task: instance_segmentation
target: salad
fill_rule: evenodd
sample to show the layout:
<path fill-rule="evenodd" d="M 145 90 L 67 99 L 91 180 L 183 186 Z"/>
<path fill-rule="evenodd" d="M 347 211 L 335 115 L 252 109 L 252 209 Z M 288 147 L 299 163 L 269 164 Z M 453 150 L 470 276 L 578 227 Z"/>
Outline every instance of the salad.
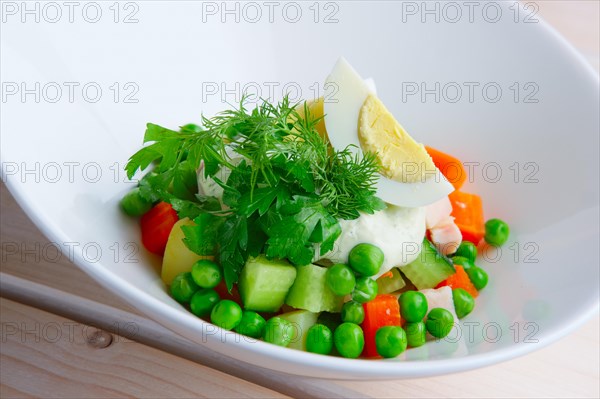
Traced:
<path fill-rule="evenodd" d="M 253 109 L 247 109 L 244 99 L 239 106 L 174 130 L 148 123 L 143 148 L 130 157 L 126 170 L 131 180 L 138 171 L 147 171 L 136 187 L 125 195 L 120 204 L 124 212 L 140 220 L 142 243 L 147 250 L 162 257 L 161 276 L 172 297 L 195 315 L 220 327 L 274 344 L 320 354 L 357 358 L 396 357 L 409 348 L 424 345 L 428 339 L 445 337 L 457 321 L 472 312 L 477 295 L 488 283 L 488 274 L 475 264 L 478 244 L 502 245 L 508 238 L 509 226 L 499 219 L 484 221 L 481 197 L 460 190 L 467 176 L 460 160 L 414 140 L 380 101 L 372 80 L 365 81 L 342 57 L 325 82 L 336 85 L 337 97 L 292 104 L 286 96 L 279 104 L 263 100 Z"/>

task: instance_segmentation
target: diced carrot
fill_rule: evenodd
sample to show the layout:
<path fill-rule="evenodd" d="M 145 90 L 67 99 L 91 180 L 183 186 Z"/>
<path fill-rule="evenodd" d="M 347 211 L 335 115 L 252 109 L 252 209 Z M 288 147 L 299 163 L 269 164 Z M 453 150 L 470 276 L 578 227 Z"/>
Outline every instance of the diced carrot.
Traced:
<path fill-rule="evenodd" d="M 454 190 L 449 196 L 450 201 L 453 209 L 451 215 L 455 218 L 454 222 L 459 228 L 462 234 L 463 239 L 471 242 L 477 245 L 485 235 L 485 228 L 482 203 L 481 198 L 477 195 Z"/>
<path fill-rule="evenodd" d="M 164 202 L 160 202 L 149 211 L 143 215 L 140 221 L 141 228 L 142 242 L 145 248 L 152 253 L 163 256 L 169 235 L 174 225 L 178 220 L 178 216 L 176 212 L 169 203 Z"/>
<path fill-rule="evenodd" d="M 399 306 L 397 298 L 393 295 L 386 294 L 384 295 L 377 295 L 375 299 L 362 305 L 365 311 L 365 317 L 361 326 L 364 333 L 365 345 L 362 354 L 365 357 L 379 357 L 376 349 L 375 336 L 378 329 L 384 326 L 398 326 L 402 325 Z"/>
<path fill-rule="evenodd" d="M 467 174 L 461 161 L 454 157 L 431 147 L 425 146 L 426 150 L 431 157 L 435 165 L 440 171 L 457 190 L 461 188 L 467 178 Z"/>
<path fill-rule="evenodd" d="M 445 280 L 438 284 L 437 289 L 444 286 L 448 286 L 453 289 L 458 288 L 462 288 L 474 297 L 474 298 L 478 296 L 478 291 L 472 283 L 470 279 L 464 269 L 462 265 L 455 265 L 456 273 L 452 275 Z"/>
<path fill-rule="evenodd" d="M 391 270 L 381 275 L 380 278 L 393 278 L 393 274 Z"/>

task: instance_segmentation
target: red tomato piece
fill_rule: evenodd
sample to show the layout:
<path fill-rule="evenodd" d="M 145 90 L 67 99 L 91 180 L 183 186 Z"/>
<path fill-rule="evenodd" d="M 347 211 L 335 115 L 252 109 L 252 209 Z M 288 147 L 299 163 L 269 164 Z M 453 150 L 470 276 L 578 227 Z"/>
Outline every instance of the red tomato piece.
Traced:
<path fill-rule="evenodd" d="M 165 202 L 160 202 L 145 214 L 141 217 L 141 223 L 142 243 L 147 250 L 155 254 L 163 256 L 169 235 L 174 225 L 178 220 L 178 215 L 171 205 Z"/>

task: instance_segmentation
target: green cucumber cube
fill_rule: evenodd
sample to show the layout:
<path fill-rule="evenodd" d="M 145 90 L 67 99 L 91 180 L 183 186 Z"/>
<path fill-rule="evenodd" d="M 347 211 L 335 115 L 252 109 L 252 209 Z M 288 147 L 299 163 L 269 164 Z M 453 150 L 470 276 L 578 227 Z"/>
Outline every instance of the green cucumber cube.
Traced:
<path fill-rule="evenodd" d="M 310 327 L 316 324 L 319 314 L 307 311 L 308 310 L 299 310 L 285 313 L 277 316 L 288 321 L 293 325 L 293 335 L 290 344 L 286 347 L 301 350 L 306 350 L 306 340 L 308 331 Z"/>
<path fill-rule="evenodd" d="M 334 312 L 340 312 L 343 304 L 343 297 L 337 296 L 331 291 L 326 282 L 326 276 L 327 268 L 311 264 L 303 266 L 298 266 L 296 279 L 289 292 L 285 301 L 286 304 L 294 308 L 307 310 L 314 313 L 318 313 L 323 311 Z"/>
<path fill-rule="evenodd" d="M 435 288 L 438 284 L 452 275 L 456 272 L 452 262 L 446 257 L 438 252 L 434 245 L 430 241 L 425 238 L 423 242 L 421 252 L 417 258 L 411 263 L 400 268 L 402 272 L 415 286 L 419 290 L 431 288 Z"/>
<path fill-rule="evenodd" d="M 245 309 L 261 312 L 275 312 L 282 306 L 290 288 L 294 282 L 297 273 L 296 268 L 287 261 L 276 259 L 269 260 L 263 254 L 255 258 L 250 257 L 246 263 L 241 273 L 238 285 L 239 292 Z"/>

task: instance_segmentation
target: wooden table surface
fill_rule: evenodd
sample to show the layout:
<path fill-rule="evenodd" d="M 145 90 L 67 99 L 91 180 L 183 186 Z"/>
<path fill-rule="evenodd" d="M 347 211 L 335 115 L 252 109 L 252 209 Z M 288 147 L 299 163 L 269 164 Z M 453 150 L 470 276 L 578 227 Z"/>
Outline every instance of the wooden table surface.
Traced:
<path fill-rule="evenodd" d="M 226 361 L 212 352 L 196 355 L 185 349 L 193 344 L 151 321 L 104 289 L 68 261 L 17 255 L 5 252 L 5 243 L 15 243 L 22 248 L 35 248 L 48 242 L 22 211 L 2 184 L 0 188 L 2 260 L 0 268 L 0 317 L 1 331 L 0 354 L 0 397 L 49 397 L 72 398 L 97 397 L 431 397 L 600 397 L 600 376 L 599 318 L 595 317 L 570 336 L 546 348 L 524 357 L 485 368 L 453 375 L 419 379 L 371 382 L 322 380 L 292 377 L 260 369 L 252 369 Z M 599 68 L 599 1 L 538 1 L 539 13 L 580 50 L 595 68 Z"/>

